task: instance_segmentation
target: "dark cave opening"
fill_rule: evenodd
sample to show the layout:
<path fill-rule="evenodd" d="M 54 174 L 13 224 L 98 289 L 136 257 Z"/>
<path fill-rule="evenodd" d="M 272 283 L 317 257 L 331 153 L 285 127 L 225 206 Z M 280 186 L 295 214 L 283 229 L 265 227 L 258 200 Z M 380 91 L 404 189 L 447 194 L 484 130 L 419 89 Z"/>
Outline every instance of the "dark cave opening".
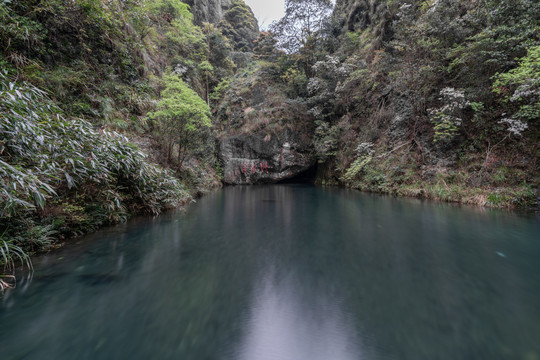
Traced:
<path fill-rule="evenodd" d="M 317 172 L 318 164 L 316 161 L 315 164 L 306 170 L 290 178 L 279 181 L 277 184 L 314 184 L 317 176 Z"/>

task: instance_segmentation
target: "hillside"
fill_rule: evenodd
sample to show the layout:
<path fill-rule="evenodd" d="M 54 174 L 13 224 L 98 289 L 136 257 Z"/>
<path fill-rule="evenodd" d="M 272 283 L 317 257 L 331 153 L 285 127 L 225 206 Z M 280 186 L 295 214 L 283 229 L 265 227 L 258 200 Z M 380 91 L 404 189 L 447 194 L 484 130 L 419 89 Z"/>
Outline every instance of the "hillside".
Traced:
<path fill-rule="evenodd" d="M 409 1 L 338 1 L 333 11 L 309 12 L 310 23 L 303 11 L 311 6 L 321 9 L 329 5 L 325 0 L 288 1 L 290 16 L 273 27 L 274 34 L 263 34 L 255 50 L 257 61 L 250 72 L 237 74 L 221 103 L 217 119 L 226 129 L 224 134 L 246 133 L 246 144 L 236 144 L 237 149 L 252 148 L 254 130 L 263 138 L 275 133 L 278 138 L 303 120 L 308 124 L 291 147 L 298 145 L 299 163 L 306 163 L 304 153 L 311 153 L 312 164 L 317 163 L 317 183 L 346 186 L 362 190 L 497 207 L 517 207 L 534 205 L 539 178 L 539 17 L 538 3 L 531 1 L 426 1 L 419 4 Z M 230 174 L 224 178 L 233 184 L 246 182 L 245 176 Z M 243 158 L 242 151 L 227 156 L 234 159 Z M 234 169 L 233 162 L 225 160 L 225 169 Z M 265 176 L 255 178 L 254 182 L 267 182 Z M 303 148 L 308 137 L 311 150 Z M 287 162 L 295 166 L 294 158 Z M 276 43 L 281 52 L 271 45 Z M 299 172 L 306 168 L 296 166 Z"/>
<path fill-rule="evenodd" d="M 495 207 L 524 208 L 535 206 L 539 184 L 540 52 L 540 4 L 531 0 L 431 0 L 419 2 L 407 0 L 337 0 L 335 4 L 328 0 L 286 0 L 286 16 L 261 33 L 252 10 L 241 0 L 133 0 L 25 0 L 0 2 L 0 104 L 2 120 L 0 127 L 0 262 L 10 269 L 17 258 L 58 246 L 66 239 L 139 214 L 156 215 L 224 184 L 260 184 L 299 179 L 325 185 L 337 185 L 367 191 Z"/>
<path fill-rule="evenodd" d="M 117 223 L 137 214 L 156 214 L 190 201 L 196 196 L 221 185 L 215 148 L 215 139 L 209 106 L 212 89 L 250 58 L 250 39 L 258 35 L 258 27 L 252 11 L 240 0 L 212 2 L 204 8 L 193 7 L 178 0 L 143 1 L 57 0 L 43 1 L 0 2 L 0 105 L 2 116 L 0 127 L 0 178 L 2 183 L 0 195 L 0 264 L 9 267 L 27 252 L 37 252 L 56 247 L 65 239 L 94 230 L 100 226 Z"/>

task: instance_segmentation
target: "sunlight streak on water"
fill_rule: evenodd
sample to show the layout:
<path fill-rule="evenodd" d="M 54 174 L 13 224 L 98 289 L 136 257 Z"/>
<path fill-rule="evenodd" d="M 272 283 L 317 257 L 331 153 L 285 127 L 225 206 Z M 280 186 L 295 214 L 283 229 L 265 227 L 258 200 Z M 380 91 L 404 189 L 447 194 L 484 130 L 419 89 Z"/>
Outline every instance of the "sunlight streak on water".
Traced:
<path fill-rule="evenodd" d="M 157 218 L 142 218 L 100 231 L 36 260 L 33 281 L 21 281 L 0 300 L 0 360 L 28 359 L 81 360 L 109 359 L 122 360 L 215 360 L 448 360 L 463 359 L 540 360 L 540 219 L 530 215 L 371 195 L 341 189 L 291 185 L 228 188 L 204 197 L 184 212 L 166 214 Z"/>
<path fill-rule="evenodd" d="M 312 298 L 302 298 L 298 289 L 298 280 L 291 276 L 278 280 L 273 271 L 268 271 L 258 283 L 258 287 L 255 291 L 251 306 L 251 312 L 246 326 L 245 333 L 237 360 L 296 360 L 300 359 L 321 360 L 354 360 L 365 359 L 362 355 L 354 328 L 346 317 L 338 301 L 322 293 Z"/>

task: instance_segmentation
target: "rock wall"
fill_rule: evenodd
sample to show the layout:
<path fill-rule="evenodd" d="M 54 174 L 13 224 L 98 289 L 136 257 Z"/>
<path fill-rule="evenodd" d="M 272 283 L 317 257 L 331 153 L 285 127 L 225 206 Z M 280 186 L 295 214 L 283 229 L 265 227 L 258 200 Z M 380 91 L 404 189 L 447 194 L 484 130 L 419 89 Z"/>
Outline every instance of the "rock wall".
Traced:
<path fill-rule="evenodd" d="M 254 41 L 258 38 L 259 32 L 258 22 L 251 8 L 245 4 L 244 0 L 233 0 L 227 11 L 223 14 L 223 18 L 219 25 L 222 32 L 226 37 L 230 39 L 236 51 L 249 52 L 253 50 L 254 46 Z"/>
<path fill-rule="evenodd" d="M 267 135 L 263 132 L 228 136 L 222 139 L 219 148 L 220 157 L 223 164 L 224 178 L 224 183 L 233 185 L 274 183 L 294 177 L 310 169 L 316 163 L 316 159 L 308 145 L 299 141 L 299 135 L 288 130 L 276 135 Z"/>
<path fill-rule="evenodd" d="M 223 17 L 225 13 L 229 8 L 234 0 L 187 0 L 186 3 L 190 5 L 192 14 L 194 15 L 194 22 L 199 25 L 205 22 L 214 23 L 218 23 Z"/>
<path fill-rule="evenodd" d="M 235 51 L 250 52 L 254 47 L 253 41 L 257 39 L 259 32 L 258 22 L 251 8 L 242 0 L 184 0 L 190 7 L 193 14 L 195 24 L 200 25 L 204 23 L 210 23 L 218 25 L 222 32 L 231 42 Z"/>

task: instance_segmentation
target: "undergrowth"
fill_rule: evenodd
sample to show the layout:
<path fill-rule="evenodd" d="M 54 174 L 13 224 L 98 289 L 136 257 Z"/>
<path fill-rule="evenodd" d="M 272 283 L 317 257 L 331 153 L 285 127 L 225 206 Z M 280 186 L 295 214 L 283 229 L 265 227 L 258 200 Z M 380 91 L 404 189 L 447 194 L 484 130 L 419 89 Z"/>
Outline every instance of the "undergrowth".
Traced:
<path fill-rule="evenodd" d="M 9 273 L 14 270 L 15 259 L 30 265 L 27 254 L 52 247 L 62 238 L 87 232 L 101 226 L 126 220 L 130 215 L 138 213 L 158 214 L 164 210 L 190 200 L 190 196 L 184 185 L 169 172 L 148 162 L 144 153 L 124 136 L 118 133 L 94 128 L 88 121 L 66 118 L 43 91 L 28 83 L 13 81 L 6 72 L 1 72 L 0 80 L 0 231 L 4 234 L 1 239 L 0 268 Z M 2 287 L 7 286 L 4 277 Z"/>
<path fill-rule="evenodd" d="M 419 166 L 406 148 L 400 152 L 391 154 L 387 153 L 365 158 L 361 157 L 354 161 L 338 181 L 345 186 L 363 191 L 390 194 L 398 196 L 414 197 L 438 201 L 451 202 L 498 208 L 526 208 L 535 206 L 536 197 L 532 186 L 524 181 L 517 182 L 518 177 L 513 170 L 512 177 L 506 178 L 510 170 L 505 167 L 490 168 L 484 169 L 478 161 L 475 167 L 470 164 L 450 168 L 435 166 Z"/>

